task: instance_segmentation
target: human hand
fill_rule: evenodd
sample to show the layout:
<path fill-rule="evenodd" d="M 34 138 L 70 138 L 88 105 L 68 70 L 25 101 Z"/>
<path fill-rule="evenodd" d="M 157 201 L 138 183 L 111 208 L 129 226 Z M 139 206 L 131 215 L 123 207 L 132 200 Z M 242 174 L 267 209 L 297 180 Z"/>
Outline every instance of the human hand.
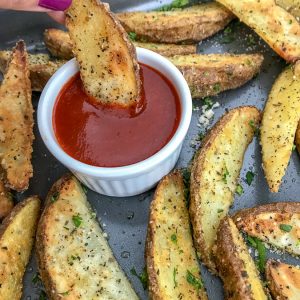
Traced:
<path fill-rule="evenodd" d="M 72 1 L 70 0 L 0 0 L 0 8 L 4 9 L 19 10 L 25 11 L 44 12 L 48 13 L 55 20 L 60 23 L 64 23 L 65 19 L 65 15 L 64 10 L 68 8 Z"/>

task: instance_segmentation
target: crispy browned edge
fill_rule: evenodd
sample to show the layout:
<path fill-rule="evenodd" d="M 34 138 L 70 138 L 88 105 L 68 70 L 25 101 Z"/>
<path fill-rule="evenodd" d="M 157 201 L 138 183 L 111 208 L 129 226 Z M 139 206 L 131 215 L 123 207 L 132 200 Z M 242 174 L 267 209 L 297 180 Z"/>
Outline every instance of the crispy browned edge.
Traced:
<path fill-rule="evenodd" d="M 277 286 L 271 274 L 271 267 L 273 266 L 277 267 L 276 266 L 280 264 L 280 263 L 274 260 L 270 259 L 269 259 L 266 264 L 266 277 L 268 285 L 268 287 L 273 298 L 277 300 L 288 300 L 288 298 L 283 296 L 281 291 L 280 287 Z"/>
<path fill-rule="evenodd" d="M 253 218 L 262 213 L 289 213 L 291 214 L 296 213 L 300 213 L 300 202 L 278 202 L 276 203 L 272 203 L 258 206 L 241 210 L 236 213 L 232 216 L 232 218 L 237 227 L 241 230 L 243 230 L 243 224 L 246 219 L 250 217 L 254 217 Z"/>
<path fill-rule="evenodd" d="M 44 255 L 46 247 L 45 242 L 46 237 L 43 233 L 45 228 L 44 219 L 48 212 L 48 210 L 52 203 L 51 199 L 54 194 L 58 192 L 66 185 L 68 185 L 71 180 L 77 180 L 74 176 L 70 174 L 66 174 L 56 182 L 53 185 L 47 195 L 44 208 L 38 225 L 36 237 L 36 247 L 35 247 L 39 273 L 40 273 L 41 278 L 46 290 L 47 294 L 50 299 L 60 300 L 61 298 L 57 293 L 56 288 L 48 271 L 45 267 L 46 265 L 46 258 Z"/>
<path fill-rule="evenodd" d="M 154 248 L 152 244 L 154 237 L 154 230 L 155 232 L 154 224 L 158 224 L 155 221 L 155 215 L 152 209 L 153 208 L 159 193 L 160 186 L 163 185 L 165 180 L 170 179 L 176 182 L 177 186 L 181 189 L 184 189 L 184 185 L 182 175 L 179 170 L 175 170 L 175 171 L 169 174 L 162 178 L 156 189 L 150 207 L 150 211 L 147 232 L 145 248 L 145 258 L 147 270 L 149 286 L 148 284 L 149 298 L 158 300 L 163 299 L 161 296 L 161 292 L 159 286 L 157 278 L 158 278 L 157 274 L 155 270 L 154 261 Z"/>
<path fill-rule="evenodd" d="M 0 221 L 4 219 L 13 209 L 14 207 L 14 202 L 11 194 L 8 189 L 7 190 L 3 182 L 3 181 L 0 180 Z"/>
<path fill-rule="evenodd" d="M 134 70 L 133 70 L 135 74 L 136 84 L 137 95 L 135 99 L 131 99 L 127 106 L 135 105 L 141 101 L 142 93 L 142 86 L 140 72 L 140 64 L 139 66 L 136 50 L 127 33 L 119 20 L 115 15 L 110 9 L 109 5 L 98 0 L 88 0 L 95 3 L 95 5 L 100 6 L 103 8 L 103 13 L 105 13 L 112 21 L 122 37 L 128 49 L 129 54 L 132 60 L 132 66 Z M 68 26 L 68 22 L 70 22 L 70 17 L 67 11 L 66 24 L 66 25 L 70 33 L 70 29 Z M 75 52 L 74 53 L 74 48 L 72 48 L 72 52 L 77 59 L 77 56 Z M 72 8 L 72 4 L 69 9 L 71 12 Z M 72 43 L 72 38 L 70 35 L 71 41 Z M 98 100 L 102 102 L 102 101 L 103 100 L 99 99 Z"/>
<path fill-rule="evenodd" d="M 201 226 L 196 225 L 202 223 L 198 220 L 195 207 L 194 192 L 195 187 L 193 183 L 201 181 L 201 173 L 197 175 L 196 168 L 201 169 L 203 165 L 206 153 L 215 139 L 223 128 L 226 123 L 230 120 L 235 111 L 243 109 L 254 108 L 258 110 L 255 106 L 241 106 L 231 110 L 223 115 L 220 119 L 211 129 L 204 139 L 202 143 L 201 147 L 196 154 L 193 160 L 191 171 L 190 190 L 190 208 L 189 210 L 191 222 L 193 230 L 194 242 L 197 251 L 201 253 L 201 258 L 202 262 L 206 265 L 213 274 L 217 273 L 215 264 L 213 263 L 209 253 L 207 253 L 206 249 L 202 247 L 204 243 L 201 233 Z"/>

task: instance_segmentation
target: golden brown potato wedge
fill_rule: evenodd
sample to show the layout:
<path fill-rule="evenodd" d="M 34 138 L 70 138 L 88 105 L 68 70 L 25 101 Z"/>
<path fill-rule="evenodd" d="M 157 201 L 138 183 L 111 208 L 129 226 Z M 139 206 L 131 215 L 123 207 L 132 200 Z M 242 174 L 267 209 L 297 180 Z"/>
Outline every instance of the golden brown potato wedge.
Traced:
<path fill-rule="evenodd" d="M 51 54 L 59 58 L 66 59 L 70 59 L 73 57 L 72 48 L 72 44 L 68 33 L 64 31 L 57 29 L 52 28 L 48 29 L 44 32 L 44 40 L 47 47 Z M 188 54 L 192 54 L 196 53 L 196 45 L 186 45 L 168 44 L 148 43 L 133 41 L 134 46 L 148 49 L 153 51 L 164 56 L 184 55 Z"/>
<path fill-rule="evenodd" d="M 227 214 L 230 206 L 231 206 L 238 183 L 238 179 L 243 162 L 244 154 L 254 135 L 254 126 L 258 126 L 260 119 L 260 112 L 257 108 L 249 106 L 235 108 L 230 111 L 221 118 L 208 134 L 203 142 L 201 147 L 194 159 L 191 172 L 191 190 L 190 213 L 194 234 L 195 245 L 201 259 L 204 263 L 211 271 L 215 271 L 215 266 L 211 254 L 219 223 Z"/>
<path fill-rule="evenodd" d="M 0 221 L 3 219 L 10 213 L 14 206 L 14 204 L 11 193 L 7 190 L 3 182 L 1 180 L 0 182 Z"/>
<path fill-rule="evenodd" d="M 242 237 L 231 218 L 227 217 L 221 221 L 217 234 L 217 238 L 214 250 L 215 259 L 219 274 L 223 281 L 225 293 L 225 299 L 244 300 L 267 300 L 268 297 L 265 291 L 254 262 L 251 257 Z"/>
<path fill-rule="evenodd" d="M 44 87 L 50 78 L 57 70 L 61 66 L 67 61 L 63 60 L 53 60 L 46 54 L 29 54 L 28 57 L 29 68 L 30 74 L 30 78 L 32 91 L 41 92 Z M 0 72 L 5 73 L 11 56 L 11 51 L 0 51 Z"/>
<path fill-rule="evenodd" d="M 259 72 L 264 56 L 257 54 L 242 55 L 218 54 L 205 55 L 195 54 L 193 55 L 178 55 L 172 58 L 169 58 L 171 62 L 175 64 L 183 74 L 189 85 L 193 98 L 201 98 L 206 96 L 210 96 L 218 94 L 223 91 L 241 86 Z M 39 55 L 29 55 L 30 68 L 31 72 L 31 82 L 33 90 L 38 91 L 42 90 L 48 79 L 53 75 L 57 68 L 66 62 L 65 60 L 58 60 L 52 61 L 49 56 L 47 57 L 43 54 L 45 63 L 40 63 Z M 5 51 L 0 51 L 0 72 L 6 64 L 7 60 L 9 54 Z"/>
<path fill-rule="evenodd" d="M 40 200 L 35 195 L 18 204 L 4 220 L 0 227 L 0 299 L 15 300 L 21 299 L 23 286 L 23 276 L 25 272 L 26 266 L 28 264 L 31 252 L 34 242 L 36 228 L 40 211 Z"/>
<path fill-rule="evenodd" d="M 28 58 L 24 42 L 20 40 L 13 51 L 12 57 L 0 89 L 0 157 L 1 165 L 5 180 L 5 184 L 12 189 L 19 191 L 27 190 L 29 184 L 29 180 L 33 173 L 31 161 L 33 134 L 33 111 L 31 99 L 31 86 L 29 76 Z"/>
<path fill-rule="evenodd" d="M 208 55 L 193 54 L 187 55 L 175 56 L 169 59 L 183 74 L 189 85 L 191 92 L 193 98 L 203 98 L 203 97 L 216 95 L 223 91 L 236 88 L 241 86 L 254 77 L 260 70 L 263 60 L 263 56 L 259 54 L 238 55 L 224 54 L 210 54 Z"/>
<path fill-rule="evenodd" d="M 150 42 L 169 43 L 196 43 L 210 36 L 223 29 L 234 17 L 226 8 L 216 3 L 206 3 L 182 9 L 163 12 L 159 11 L 149 12 L 133 12 L 121 13 L 117 15 L 121 22 L 127 32 L 134 32 L 139 40 Z"/>
<path fill-rule="evenodd" d="M 299 21 L 300 15 L 300 0 L 275 0 L 276 4 L 284 9 L 290 13 L 297 18 L 298 22 Z"/>
<path fill-rule="evenodd" d="M 261 140 L 263 167 L 269 187 L 272 192 L 278 192 L 282 179 L 286 171 L 290 158 L 294 144 L 295 134 L 300 117 L 300 77 L 295 76 L 292 68 L 288 67 L 282 72 L 276 80 L 269 95 L 264 111 L 261 129 Z"/>
<path fill-rule="evenodd" d="M 234 13 L 242 21 L 250 27 L 267 42 L 274 51 L 288 62 L 295 62 L 300 59 L 300 26 L 295 17 L 279 6 L 275 4 L 275 0 L 243 0 L 239 1 L 233 0 L 216 0 Z"/>
<path fill-rule="evenodd" d="M 72 175 L 64 177 L 54 184 L 47 197 L 46 205 L 38 226 L 36 247 L 39 268 L 41 277 L 46 289 L 49 299 L 54 300 L 61 299 L 62 294 L 67 299 L 80 299 L 79 295 L 84 295 L 83 299 L 111 299 L 126 300 L 130 299 L 134 300 L 138 298 L 126 277 L 116 261 L 105 237 L 86 198 L 86 196 L 80 184 Z"/>
<path fill-rule="evenodd" d="M 251 208 L 242 210 L 238 212 L 234 215 L 233 219 L 239 229 L 251 236 L 253 236 L 276 247 L 287 251 L 296 255 L 300 255 L 300 202 L 283 202 L 281 203 L 274 203 Z"/>
<path fill-rule="evenodd" d="M 151 205 L 146 246 L 146 259 L 149 287 L 149 293 L 151 299 L 167 300 L 172 299 L 207 299 L 206 293 L 200 275 L 200 271 L 195 250 L 193 244 L 188 212 L 184 191 L 184 186 L 182 176 L 178 170 L 162 179 L 157 188 Z"/>
<path fill-rule="evenodd" d="M 268 284 L 269 289 L 274 299 L 279 300 L 300 300 L 300 271 L 299 266 L 297 267 L 273 260 L 269 260 L 267 263 L 266 272 L 266 276 Z"/>
<path fill-rule="evenodd" d="M 73 47 L 73 52 L 79 64 L 81 78 L 86 92 L 93 97 L 99 102 L 105 104 L 113 104 L 125 107 L 133 106 L 139 102 L 141 95 L 141 89 L 140 70 L 136 55 L 135 49 L 125 31 L 117 19 L 109 10 L 108 6 L 97 0 L 73 0 L 71 5 L 67 12 L 66 25 L 69 31 Z"/>

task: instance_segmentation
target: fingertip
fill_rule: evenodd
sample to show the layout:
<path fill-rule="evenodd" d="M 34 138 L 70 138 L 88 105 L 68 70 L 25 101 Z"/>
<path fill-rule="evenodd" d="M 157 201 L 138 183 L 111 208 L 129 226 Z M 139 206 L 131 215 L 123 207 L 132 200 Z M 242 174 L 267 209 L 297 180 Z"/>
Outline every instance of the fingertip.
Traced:
<path fill-rule="evenodd" d="M 46 13 L 53 19 L 57 22 L 64 25 L 65 23 L 65 19 L 66 17 L 64 12 L 60 11 L 53 11 Z"/>

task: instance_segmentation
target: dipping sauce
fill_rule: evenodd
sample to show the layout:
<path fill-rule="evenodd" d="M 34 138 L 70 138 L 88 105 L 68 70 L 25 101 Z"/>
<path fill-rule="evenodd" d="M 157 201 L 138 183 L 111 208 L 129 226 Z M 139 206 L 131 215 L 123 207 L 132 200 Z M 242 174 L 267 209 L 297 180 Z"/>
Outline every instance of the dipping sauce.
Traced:
<path fill-rule="evenodd" d="M 144 90 L 143 103 L 143 110 L 135 115 L 127 109 L 115 107 L 106 108 L 100 105 L 92 104 L 84 90 L 79 73 L 72 77 L 59 94 L 54 107 L 53 116 L 53 125 L 56 137 L 63 150 L 72 157 L 86 164 L 102 167 L 118 167 L 137 163 L 153 155 L 165 146 L 173 136 L 179 124 L 181 112 L 180 102 L 176 90 L 168 79 L 156 70 L 141 63 L 141 68 Z"/>

